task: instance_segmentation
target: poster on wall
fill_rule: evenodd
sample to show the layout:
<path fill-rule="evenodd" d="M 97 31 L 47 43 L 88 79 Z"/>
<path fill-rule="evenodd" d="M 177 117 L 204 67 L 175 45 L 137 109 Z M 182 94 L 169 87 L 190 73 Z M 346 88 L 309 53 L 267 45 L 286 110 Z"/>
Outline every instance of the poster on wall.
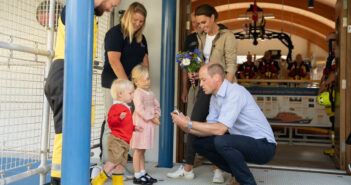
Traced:
<path fill-rule="evenodd" d="M 325 111 L 325 107 L 318 104 L 317 97 L 318 89 L 312 88 L 287 88 L 255 87 L 246 87 L 251 93 L 259 106 L 265 115 L 270 124 L 274 126 L 297 126 L 320 127 L 330 127 L 332 126 L 329 120 L 329 118 Z"/>

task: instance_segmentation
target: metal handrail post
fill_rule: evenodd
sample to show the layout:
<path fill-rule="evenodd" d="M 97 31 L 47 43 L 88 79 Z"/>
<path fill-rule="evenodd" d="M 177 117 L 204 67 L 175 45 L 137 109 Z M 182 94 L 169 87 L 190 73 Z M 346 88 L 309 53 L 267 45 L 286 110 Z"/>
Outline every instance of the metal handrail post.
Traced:
<path fill-rule="evenodd" d="M 41 133 L 41 141 L 40 154 L 41 162 L 39 168 L 44 168 L 45 170 L 40 173 L 40 185 L 42 185 L 46 183 L 46 174 L 49 170 L 47 166 L 48 147 L 49 125 L 49 104 L 44 94 L 43 99 L 43 103 L 44 101 L 43 108 L 42 128 Z M 55 0 L 50 0 L 49 15 L 49 25 L 47 31 L 47 48 L 49 51 L 53 51 L 53 47 L 54 27 L 54 22 L 55 4 Z M 44 81 L 43 85 L 45 84 L 49 71 L 51 64 L 52 59 L 52 55 L 51 55 L 47 57 L 47 58 L 44 75 Z"/>

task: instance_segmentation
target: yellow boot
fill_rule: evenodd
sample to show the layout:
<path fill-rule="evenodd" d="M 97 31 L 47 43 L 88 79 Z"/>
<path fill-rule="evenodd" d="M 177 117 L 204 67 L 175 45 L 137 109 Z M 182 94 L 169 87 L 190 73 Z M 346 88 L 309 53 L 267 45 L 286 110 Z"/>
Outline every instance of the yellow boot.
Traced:
<path fill-rule="evenodd" d="M 333 148 L 324 150 L 324 154 L 327 155 L 331 156 L 332 157 L 334 156 L 335 152 L 335 133 L 332 129 L 331 133 L 332 147 Z"/>
<path fill-rule="evenodd" d="M 103 185 L 104 183 L 108 178 L 108 177 L 105 171 L 103 170 L 101 170 L 101 173 L 94 178 L 91 182 L 92 185 Z"/>
<path fill-rule="evenodd" d="M 113 185 L 124 185 L 123 180 L 123 173 L 121 174 L 114 174 L 116 173 L 112 174 L 112 179 Z"/>

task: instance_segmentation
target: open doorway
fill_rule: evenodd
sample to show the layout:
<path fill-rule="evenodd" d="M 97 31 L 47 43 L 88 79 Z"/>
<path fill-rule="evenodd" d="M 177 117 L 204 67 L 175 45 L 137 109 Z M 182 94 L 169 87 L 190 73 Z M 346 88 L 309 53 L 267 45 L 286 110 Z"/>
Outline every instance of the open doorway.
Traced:
<path fill-rule="evenodd" d="M 335 31 L 337 34 L 338 45 L 336 55 L 339 61 L 338 67 L 340 75 L 336 86 L 341 98 L 341 102 L 335 111 L 335 133 L 332 137 L 330 126 L 302 127 L 295 125 L 281 128 L 281 125 L 275 125 L 278 134 L 280 129 L 286 135 L 280 134 L 280 140 L 275 159 L 267 165 L 274 166 L 281 166 L 294 169 L 296 168 L 307 168 L 333 170 L 345 170 L 347 165 L 351 162 L 351 151 L 350 147 L 345 145 L 346 138 L 351 129 L 350 120 L 350 115 L 346 114 L 351 111 L 351 107 L 344 102 L 351 102 L 350 97 L 350 92 L 346 92 L 342 79 L 349 79 L 351 75 L 346 73 L 346 69 L 351 68 L 345 62 L 350 59 L 349 48 L 347 51 L 347 42 L 350 47 L 350 39 L 345 39 L 347 36 L 346 28 L 336 22 L 340 21 L 344 15 L 351 16 L 346 7 L 341 7 L 344 5 L 341 0 L 327 1 L 315 1 L 315 9 L 307 9 L 306 3 L 300 2 L 284 1 L 285 5 L 271 0 L 263 0 L 259 2 L 266 10 L 274 12 L 277 20 L 284 23 L 289 24 L 287 19 L 282 18 L 278 12 L 283 10 L 272 10 L 285 7 L 285 15 L 290 15 L 291 13 L 285 6 L 293 7 L 309 13 L 318 15 L 324 12 L 329 12 L 324 17 L 334 23 L 333 29 L 320 23 L 321 27 L 315 22 L 300 15 L 294 15 L 293 25 L 305 26 L 309 29 L 324 29 L 324 35 L 331 31 Z M 219 12 L 219 19 L 222 20 L 223 24 L 234 31 L 242 28 L 240 20 L 236 20 L 240 14 L 246 11 L 247 5 L 251 4 L 252 0 L 226 1 L 221 1 L 183 0 L 180 1 L 179 38 L 179 45 L 181 50 L 186 35 L 190 33 L 186 28 L 189 23 L 191 11 L 200 4 L 207 3 L 215 7 Z M 177 153 L 176 158 L 177 162 L 182 162 L 185 157 L 186 138 L 181 130 L 177 128 L 176 144 L 177 142 Z M 328 47 L 324 37 L 313 37 L 306 32 L 305 37 L 312 37 L 308 41 L 307 45 L 314 44 L 328 52 Z M 181 71 L 178 71 L 178 108 L 185 113 L 185 104 L 181 102 Z M 332 148 L 332 139 L 335 143 L 334 154 L 327 155 L 324 153 Z M 276 27 L 280 28 L 280 25 L 271 24 L 271 27 Z M 289 29 L 289 35 L 292 29 L 299 29 L 291 26 Z M 307 56 L 311 57 L 312 52 L 307 51 Z M 350 80 L 349 80 L 346 87 L 350 87 Z M 298 22 L 304 22 L 311 25 L 307 25 Z M 271 9 L 266 6 L 272 5 Z M 310 50 L 309 46 L 306 50 Z M 235 6 L 235 3 L 240 3 Z M 311 26 L 312 24 L 317 27 Z"/>

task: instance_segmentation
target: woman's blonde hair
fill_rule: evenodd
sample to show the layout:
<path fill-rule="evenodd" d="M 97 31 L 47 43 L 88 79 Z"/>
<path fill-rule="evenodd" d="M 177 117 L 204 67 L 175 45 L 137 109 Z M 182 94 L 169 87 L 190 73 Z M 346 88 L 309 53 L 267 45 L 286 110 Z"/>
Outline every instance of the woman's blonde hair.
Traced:
<path fill-rule="evenodd" d="M 111 86 L 110 93 L 113 99 L 113 100 L 117 100 L 117 95 L 122 92 L 128 89 L 129 89 L 133 88 L 134 90 L 134 86 L 132 82 L 128 80 L 124 79 L 117 79 L 115 80 L 114 80 Z"/>
<path fill-rule="evenodd" d="M 138 64 L 140 65 L 135 66 L 132 71 L 131 73 L 132 77 L 132 80 L 135 84 L 135 81 L 145 79 L 149 76 L 149 72 L 147 68 L 142 64 Z"/>
<path fill-rule="evenodd" d="M 122 31 L 124 38 L 124 39 L 128 37 L 130 42 L 131 44 L 134 36 L 135 38 L 137 43 L 141 43 L 143 31 L 145 27 L 145 23 L 147 14 L 147 12 L 145 8 L 142 4 L 138 2 L 133 2 L 128 8 L 124 14 L 121 21 Z M 139 13 L 144 16 L 145 20 L 144 19 L 144 23 L 141 28 L 134 33 L 134 31 L 132 22 L 133 20 L 133 16 L 137 13 Z"/>

